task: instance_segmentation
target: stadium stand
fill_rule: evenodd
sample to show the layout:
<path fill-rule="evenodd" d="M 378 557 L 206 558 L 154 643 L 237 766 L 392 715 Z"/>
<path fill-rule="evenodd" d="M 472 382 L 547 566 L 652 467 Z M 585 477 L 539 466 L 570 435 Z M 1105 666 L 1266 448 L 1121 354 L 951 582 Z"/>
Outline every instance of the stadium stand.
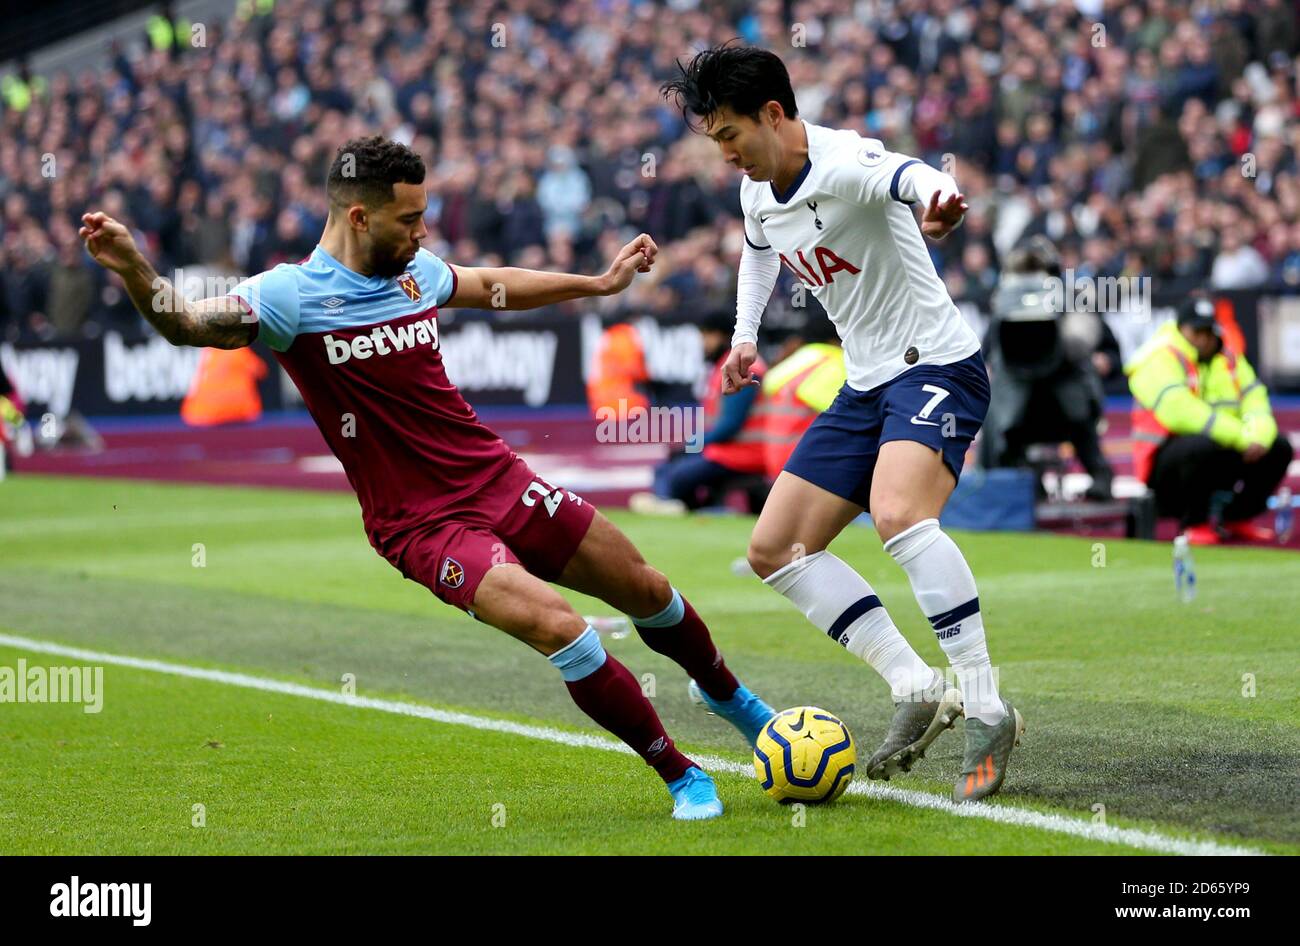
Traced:
<path fill-rule="evenodd" d="M 133 222 L 162 271 L 205 263 L 248 274 L 307 253 L 325 217 L 319 182 L 339 140 L 377 130 L 413 144 L 429 161 L 431 249 L 458 262 L 589 268 L 606 254 L 620 226 L 653 232 L 663 247 L 661 272 L 619 303 L 665 315 L 730 296 L 740 239 L 735 177 L 706 140 L 687 134 L 656 88 L 692 45 L 734 37 L 785 49 L 802 112 L 811 121 L 859 129 L 939 166 L 951 154 L 973 208 L 966 226 L 933 252 L 955 297 L 985 305 L 1003 252 L 1025 235 L 1044 233 L 1060 246 L 1063 266 L 1083 275 L 1148 275 L 1157 287 L 1279 288 L 1300 286 L 1300 106 L 1297 11 L 1288 0 L 1223 0 L 1217 3 L 904 0 L 897 2 L 656 3 L 532 0 L 510 3 L 266 1 L 216 4 L 199 49 L 147 20 L 130 40 L 114 44 L 104 65 L 37 75 L 9 69 L 0 110 L 0 338 L 10 341 L 95 336 L 108 327 L 139 336 L 145 324 L 82 253 L 75 238 L 76 217 L 92 202 Z M 501 43 L 526 47 L 527 56 L 494 56 Z M 51 156 L 58 176 L 41 176 Z"/>

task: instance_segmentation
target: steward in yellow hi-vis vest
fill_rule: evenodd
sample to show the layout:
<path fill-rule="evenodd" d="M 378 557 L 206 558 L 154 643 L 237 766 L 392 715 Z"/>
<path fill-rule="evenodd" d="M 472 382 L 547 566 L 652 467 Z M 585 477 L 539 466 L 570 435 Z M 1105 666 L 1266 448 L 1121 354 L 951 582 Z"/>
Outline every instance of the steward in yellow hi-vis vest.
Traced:
<path fill-rule="evenodd" d="M 757 411 L 761 398 L 758 386 L 752 386 L 734 396 L 722 397 L 722 368 L 730 349 L 731 317 L 727 312 L 714 310 L 703 315 L 699 324 L 704 357 L 712 364 L 699 390 L 700 410 L 689 414 L 701 420 L 700 429 L 688 430 L 684 452 L 677 453 L 655 468 L 652 494 L 636 493 L 628 501 L 635 512 L 677 514 L 722 502 L 729 488 L 743 487 L 751 513 L 760 510 L 768 489 L 762 477 L 765 469 L 765 428 Z M 753 371 L 761 377 L 767 366 L 756 360 Z"/>
<path fill-rule="evenodd" d="M 701 403 L 705 435 L 702 455 L 708 460 L 736 473 L 760 474 L 765 471 L 765 450 L 766 428 L 761 410 L 762 396 L 759 391 L 747 392 L 748 398 L 733 397 L 724 403 L 722 392 L 723 368 L 729 351 L 724 351 L 717 359 L 708 377 Z M 764 376 L 768 366 L 759 358 L 750 369 L 760 377 Z"/>
<path fill-rule="evenodd" d="M 845 383 L 846 375 L 843 351 L 839 345 L 819 342 L 803 345 L 768 371 L 762 382 L 762 395 L 754 411 L 761 417 L 765 427 L 764 444 L 767 476 L 774 478 L 780 473 L 802 435 L 819 415 L 829 406 Z"/>
<path fill-rule="evenodd" d="M 1280 435 L 1265 390 L 1245 356 L 1225 349 L 1215 319 L 1215 304 L 1205 297 L 1193 297 L 1180 307 L 1177 319 L 1164 325 L 1125 365 L 1133 398 L 1133 448 L 1136 474 L 1154 490 L 1159 514 L 1178 517 L 1193 542 L 1212 543 L 1227 537 L 1267 541 L 1271 534 L 1249 522 L 1265 510 L 1268 497 L 1284 477 L 1293 452 L 1286 435 Z M 1211 515 L 1216 492 L 1223 505 Z"/>

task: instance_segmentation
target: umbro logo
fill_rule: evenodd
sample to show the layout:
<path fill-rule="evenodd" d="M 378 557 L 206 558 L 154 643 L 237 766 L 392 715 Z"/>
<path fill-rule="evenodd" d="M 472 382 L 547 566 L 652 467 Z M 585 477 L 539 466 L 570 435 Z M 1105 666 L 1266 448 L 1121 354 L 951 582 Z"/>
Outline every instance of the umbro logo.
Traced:
<path fill-rule="evenodd" d="M 667 745 L 665 737 L 662 736 L 653 741 L 647 749 L 647 754 L 654 755 L 664 751 Z"/>
<path fill-rule="evenodd" d="M 330 299 L 326 300 L 322 303 L 322 306 L 328 309 L 334 309 L 344 304 L 344 300 L 337 297 L 331 297 Z"/>

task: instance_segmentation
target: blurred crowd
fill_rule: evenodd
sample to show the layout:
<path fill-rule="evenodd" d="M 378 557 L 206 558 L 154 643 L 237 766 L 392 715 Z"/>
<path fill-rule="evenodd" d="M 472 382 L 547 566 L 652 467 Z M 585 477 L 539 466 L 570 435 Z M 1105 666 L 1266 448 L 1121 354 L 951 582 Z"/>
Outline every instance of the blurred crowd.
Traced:
<path fill-rule="evenodd" d="M 1020 238 L 1043 233 L 1078 276 L 1146 275 L 1156 282 L 1231 288 L 1300 286 L 1300 25 L 1293 0 L 791 0 L 503 0 L 335 0 L 263 0 L 224 22 L 203 23 L 205 46 L 161 42 L 157 33 L 113 49 L 108 67 L 52 76 L 0 104 L 0 340 L 71 337 L 144 329 L 125 296 L 89 261 L 75 235 L 80 213 L 96 208 L 127 221 L 162 273 L 200 265 L 247 275 L 309 254 L 325 221 L 324 175 L 338 145 L 351 136 L 380 132 L 410 144 L 427 160 L 429 248 L 456 263 L 598 271 L 629 232 L 648 231 L 663 248 L 655 273 L 609 304 L 673 317 L 731 306 L 740 242 L 738 173 L 660 97 L 659 85 L 694 48 L 738 37 L 780 52 L 790 68 L 802 117 L 819 124 L 852 128 L 954 173 L 973 207 L 966 225 L 932 251 L 953 295 L 986 304 L 1004 252 Z"/>

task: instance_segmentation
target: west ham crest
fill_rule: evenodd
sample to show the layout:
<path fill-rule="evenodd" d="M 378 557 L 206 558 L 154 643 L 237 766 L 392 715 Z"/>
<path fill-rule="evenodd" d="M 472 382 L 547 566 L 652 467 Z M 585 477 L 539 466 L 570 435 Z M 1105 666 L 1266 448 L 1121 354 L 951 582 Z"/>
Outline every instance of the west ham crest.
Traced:
<path fill-rule="evenodd" d="M 419 302 L 421 298 L 421 291 L 414 277 L 411 273 L 407 272 L 401 275 L 398 279 L 398 285 L 413 302 Z"/>
<path fill-rule="evenodd" d="M 452 588 L 459 588 L 463 583 L 465 575 L 462 566 L 455 560 L 451 558 L 446 558 L 441 571 L 440 580 L 442 583 Z"/>

